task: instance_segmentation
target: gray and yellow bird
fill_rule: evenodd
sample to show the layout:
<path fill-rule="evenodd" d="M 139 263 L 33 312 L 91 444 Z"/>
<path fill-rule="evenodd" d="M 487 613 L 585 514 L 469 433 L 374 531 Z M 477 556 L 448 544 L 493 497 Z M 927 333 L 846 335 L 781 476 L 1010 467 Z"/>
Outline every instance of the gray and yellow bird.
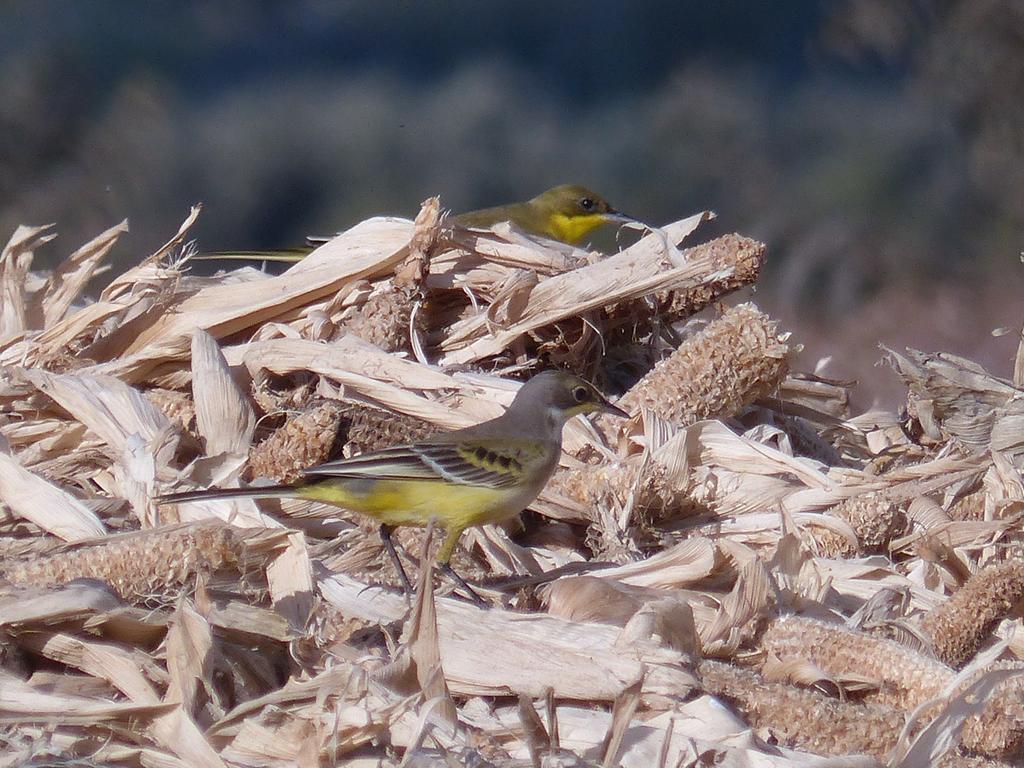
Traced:
<path fill-rule="evenodd" d="M 486 422 L 414 443 L 329 462 L 307 470 L 303 479 L 296 484 L 194 491 L 157 497 L 160 504 L 240 497 L 284 497 L 314 500 L 358 512 L 379 521 L 381 537 L 407 589 L 411 589 L 389 536 L 392 529 L 399 526 L 426 526 L 432 519 L 444 525 L 447 534 L 436 556 L 440 567 L 476 599 L 480 599 L 450 567 L 450 557 L 463 531 L 468 527 L 507 520 L 522 511 L 538 496 L 559 463 L 563 426 L 573 416 L 601 411 L 625 417 L 629 415 L 606 400 L 591 384 L 567 372 L 545 371 L 525 382 L 504 414 Z"/>

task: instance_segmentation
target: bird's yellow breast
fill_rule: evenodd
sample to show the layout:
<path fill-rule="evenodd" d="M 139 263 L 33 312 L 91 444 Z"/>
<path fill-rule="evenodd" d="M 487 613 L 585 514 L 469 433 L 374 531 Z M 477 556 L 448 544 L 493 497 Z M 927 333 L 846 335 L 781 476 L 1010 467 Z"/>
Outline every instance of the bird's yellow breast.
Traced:
<path fill-rule="evenodd" d="M 459 528 L 499 521 L 510 517 L 521 511 L 514 503 L 521 494 L 521 490 L 504 488 L 499 489 L 426 480 L 377 480 L 334 478 L 305 485 L 298 491 L 302 498 L 319 501 L 367 515 L 389 526 L 425 526 L 432 517 L 448 528 Z"/>
<path fill-rule="evenodd" d="M 561 213 L 554 213 L 549 216 L 548 224 L 549 232 L 554 238 L 570 244 L 578 243 L 588 234 L 605 223 L 606 219 L 603 214 L 569 215 Z"/>

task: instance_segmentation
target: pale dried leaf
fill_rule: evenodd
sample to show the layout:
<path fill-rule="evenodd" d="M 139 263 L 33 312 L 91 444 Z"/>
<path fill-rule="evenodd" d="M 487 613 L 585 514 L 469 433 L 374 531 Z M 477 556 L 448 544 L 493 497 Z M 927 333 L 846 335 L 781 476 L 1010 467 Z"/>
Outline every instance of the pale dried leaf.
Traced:
<path fill-rule="evenodd" d="M 65 317 L 73 302 L 79 298 L 102 260 L 113 247 L 120 235 L 128 231 L 128 224 L 126 220 L 108 229 L 75 251 L 52 272 L 43 288 L 35 294 L 29 311 L 38 322 L 38 327 L 49 328 Z"/>
<path fill-rule="evenodd" d="M 641 681 L 638 681 L 618 695 L 613 705 L 612 716 L 607 735 L 604 741 L 605 746 L 604 751 L 603 762 L 606 766 L 615 764 L 630 724 L 640 702 Z"/>
<path fill-rule="evenodd" d="M 183 243 L 189 231 L 196 221 L 202 209 L 201 203 L 192 206 L 188 215 L 182 223 L 175 235 L 144 260 L 141 264 L 114 278 L 108 286 L 101 292 L 100 299 L 104 302 L 122 302 L 135 294 L 140 284 L 147 284 L 159 272 L 158 265 L 160 261 Z"/>
<path fill-rule="evenodd" d="M 151 669 L 156 665 L 145 659 L 140 651 L 131 651 L 123 647 L 61 633 L 28 635 L 21 642 L 44 657 L 81 670 L 93 676 L 107 681 L 134 702 L 142 704 L 157 704 L 161 700 L 150 682 L 140 670 L 145 665 Z"/>
<path fill-rule="evenodd" d="M 207 454 L 213 456 L 224 453 L 233 454 L 247 454 L 255 427 L 255 416 L 247 397 L 232 377 L 226 361 L 213 337 L 201 329 L 196 329 L 192 337 L 192 387 L 196 413 L 197 427 L 205 441 Z"/>
<path fill-rule="evenodd" d="M 185 765 L 197 768 L 227 768 L 227 766 L 207 739 L 205 735 L 179 705 L 170 711 L 156 717 L 150 728 L 156 741 L 179 756 Z"/>
<path fill-rule="evenodd" d="M 21 373 L 35 386 L 95 433 L 118 455 L 126 449 L 128 440 L 134 434 L 138 434 L 154 451 L 163 444 L 171 430 L 170 421 L 156 406 L 137 390 L 121 381 L 112 377 L 77 374 L 54 375 L 38 369 L 26 369 Z"/>
<path fill-rule="evenodd" d="M 406 257 L 413 226 L 406 219 L 374 218 L 358 225 L 321 246 L 291 269 L 272 279 L 247 283 L 208 287 L 182 302 L 175 313 L 161 316 L 130 343 L 124 353 L 129 356 L 144 352 L 143 357 L 150 359 L 176 354 L 182 343 L 199 327 L 217 338 L 236 333 L 285 313 L 310 301 L 333 294 L 355 281 L 380 274 L 393 267 Z"/>
<path fill-rule="evenodd" d="M 167 667 L 170 679 L 164 701 L 179 703 L 188 716 L 195 712 L 197 704 L 197 693 L 209 676 L 208 669 L 213 642 L 211 629 L 208 622 L 184 599 L 178 606 L 175 616 L 168 630 L 166 654 Z"/>
<path fill-rule="evenodd" d="M 275 558 L 267 565 L 266 572 L 269 590 L 275 608 L 289 623 L 296 632 L 300 632 L 306 627 L 313 608 L 314 592 L 312 569 L 305 537 L 301 532 L 292 531 L 286 534 L 287 544 Z"/>
<path fill-rule="evenodd" d="M 3 676 L 0 680 L 0 722 L 30 722 L 89 726 L 104 723 L 119 723 L 127 725 L 138 719 L 147 720 L 173 710 L 175 705 L 159 704 L 113 703 L 60 694 L 50 694 L 37 691 L 22 681 Z"/>
<path fill-rule="evenodd" d="M 105 535 L 106 528 L 97 516 L 76 498 L 25 469 L 14 458 L 0 451 L 0 499 L 5 503 L 19 516 L 34 523 L 44 530 L 66 541 L 80 541 Z"/>
<path fill-rule="evenodd" d="M 624 626 L 643 605 L 643 596 L 639 590 L 627 587 L 614 580 L 600 578 L 590 575 L 561 578 L 548 585 L 541 593 L 550 615 L 576 622 L 598 622 Z"/>
<path fill-rule="evenodd" d="M 742 630 L 749 630 L 754 620 L 765 615 L 769 605 L 771 589 L 771 578 L 762 562 L 758 560 L 751 560 L 742 569 L 733 589 L 720 605 L 713 624 L 709 626 L 701 626 L 701 640 L 706 653 L 710 655 L 731 654 L 737 647 L 742 637 Z"/>
<path fill-rule="evenodd" d="M 29 327 L 26 281 L 35 249 L 56 237 L 51 225 L 39 227 L 22 226 L 18 227 L 0 253 L 0 342 L 20 334 Z"/>
<path fill-rule="evenodd" d="M 553 686 L 557 697 L 610 701 L 643 676 L 645 692 L 678 695 L 695 683 L 693 676 L 677 667 L 681 657 L 676 651 L 648 648 L 629 659 L 614 649 L 618 628 L 597 624 L 578 624 L 548 616 L 513 614 L 496 608 L 485 612 L 452 599 L 437 599 L 438 629 L 442 664 L 448 686 L 454 695 L 492 696 L 520 692 L 537 699 Z M 319 581 L 322 594 L 330 602 L 348 614 L 375 621 L 393 621 L 405 612 L 402 598 L 338 575 Z"/>
<path fill-rule="evenodd" d="M 693 537 L 646 559 L 599 571 L 595 574 L 598 578 L 615 580 L 628 584 L 645 587 L 666 588 L 684 586 L 698 582 L 711 574 L 715 567 L 716 551 L 714 543 L 708 539 L 700 537 Z"/>

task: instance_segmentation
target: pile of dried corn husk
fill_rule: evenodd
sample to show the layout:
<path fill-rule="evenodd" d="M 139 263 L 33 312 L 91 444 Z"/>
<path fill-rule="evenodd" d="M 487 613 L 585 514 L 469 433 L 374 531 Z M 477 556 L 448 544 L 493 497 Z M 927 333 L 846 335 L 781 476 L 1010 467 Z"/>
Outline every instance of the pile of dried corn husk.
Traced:
<path fill-rule="evenodd" d="M 109 283 L 94 301 L 83 292 L 126 226 L 104 232 L 46 275 L 30 271 L 32 253 L 54 236 L 49 228 L 20 228 L 0 254 L 0 765 L 52 765 L 235 766 L 401 765 L 850 766 L 1008 766 L 1024 750 L 1024 640 L 1015 611 L 1024 596 L 1024 551 L 1018 523 L 1024 510 L 1024 354 L 1010 383 L 966 360 L 911 351 L 888 354 L 908 389 L 907 413 L 850 413 L 845 385 L 789 371 L 797 345 L 752 303 L 735 304 L 699 326 L 686 318 L 758 278 L 765 247 L 735 234 L 701 243 L 693 235 L 708 214 L 677 221 L 606 257 L 528 237 L 507 227 L 481 233 L 447 227 L 433 198 L 414 221 L 374 218 L 344 232 L 277 277 L 247 267 L 205 278 L 189 274 L 188 220 L 164 247 Z M 152 498 L 172 490 L 294 478 L 304 466 L 478 422 L 499 413 L 528 372 L 550 364 L 570 368 L 597 381 L 634 415 L 630 422 L 577 420 L 566 428 L 563 464 L 520 528 L 467 531 L 454 562 L 493 606 L 487 611 L 452 597 L 428 567 L 433 531 L 402 531 L 398 542 L 420 580 L 415 596 L 403 597 L 370 523 L 345 511 L 306 502 L 219 501 L 158 508 Z"/>

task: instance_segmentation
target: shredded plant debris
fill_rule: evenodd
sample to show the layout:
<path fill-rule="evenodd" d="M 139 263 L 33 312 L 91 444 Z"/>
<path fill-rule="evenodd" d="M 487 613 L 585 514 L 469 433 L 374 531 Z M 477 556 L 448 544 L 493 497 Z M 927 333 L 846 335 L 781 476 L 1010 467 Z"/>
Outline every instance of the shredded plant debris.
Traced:
<path fill-rule="evenodd" d="M 1010 381 L 942 352 L 884 351 L 908 392 L 902 411 L 851 412 L 850 385 L 795 370 L 800 341 L 737 292 L 757 282 L 766 246 L 736 234 L 698 242 L 705 212 L 644 233 L 634 244 L 608 255 L 531 237 L 504 224 L 482 232 L 450 223 L 433 197 L 415 220 L 372 218 L 333 238 L 278 275 L 237 265 L 209 277 L 193 274 L 188 238 L 198 207 L 165 245 L 91 296 L 86 289 L 128 226 L 120 223 L 80 248 L 50 273 L 32 271 L 32 255 L 56 236 L 53 227 L 20 227 L 0 256 L 0 766 L 548 766 L 1001 766 L 1024 758 L 1024 536 L 1023 365 Z M 428 564 L 441 538 L 431 529 L 399 529 L 393 538 L 417 589 L 407 596 L 370 520 L 310 501 L 232 499 L 157 506 L 154 497 L 191 489 L 293 481 L 310 465 L 421 439 L 497 416 L 529 375 L 552 365 L 592 379 L 632 418 L 575 419 L 566 427 L 561 467 L 519 524 L 468 530 L 452 561 L 489 607 L 464 602 Z"/>

